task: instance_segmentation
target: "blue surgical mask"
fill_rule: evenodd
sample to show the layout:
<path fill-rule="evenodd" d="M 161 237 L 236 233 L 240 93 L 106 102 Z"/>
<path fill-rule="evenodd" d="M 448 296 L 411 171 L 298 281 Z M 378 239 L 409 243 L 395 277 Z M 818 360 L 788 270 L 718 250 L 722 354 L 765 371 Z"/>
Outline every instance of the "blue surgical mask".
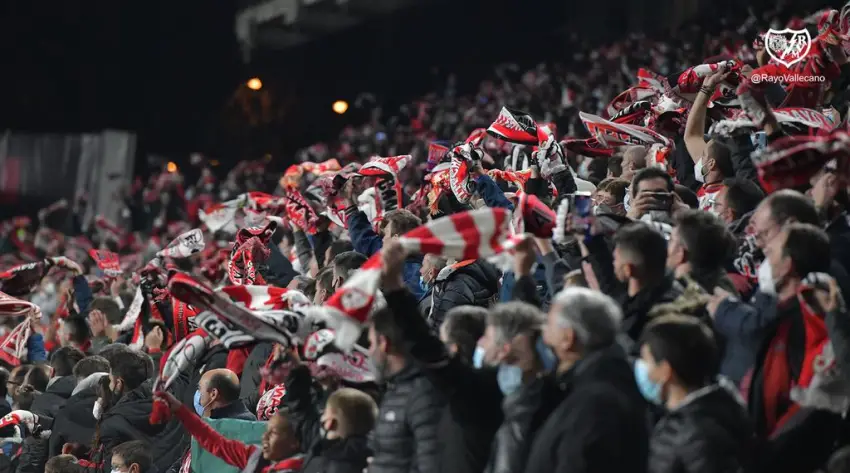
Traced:
<path fill-rule="evenodd" d="M 522 379 L 523 375 L 521 367 L 506 364 L 502 364 L 498 366 L 497 377 L 497 382 L 503 394 L 507 396 L 517 391 L 522 385 Z"/>
<path fill-rule="evenodd" d="M 425 281 L 424 277 L 420 275 L 419 282 L 420 289 L 424 292 L 422 293 L 424 293 L 429 291 L 431 287 L 431 284 Z"/>
<path fill-rule="evenodd" d="M 203 417 L 205 408 L 204 407 L 200 402 L 200 398 L 201 394 L 199 390 L 196 390 L 193 401 L 195 411 L 199 416 Z"/>
<path fill-rule="evenodd" d="M 662 405 L 662 386 L 653 381 L 649 378 L 648 367 L 644 361 L 639 358 L 634 365 L 634 373 L 636 382 L 639 390 L 645 399 L 657 405 Z"/>
<path fill-rule="evenodd" d="M 484 364 L 484 359 L 485 351 L 481 346 L 476 346 L 473 356 L 472 362 L 474 368 L 478 369 L 482 368 Z"/>
<path fill-rule="evenodd" d="M 552 349 L 543 342 L 542 336 L 537 338 L 535 349 L 545 372 L 550 372 L 554 370 L 557 365 L 557 358 Z"/>

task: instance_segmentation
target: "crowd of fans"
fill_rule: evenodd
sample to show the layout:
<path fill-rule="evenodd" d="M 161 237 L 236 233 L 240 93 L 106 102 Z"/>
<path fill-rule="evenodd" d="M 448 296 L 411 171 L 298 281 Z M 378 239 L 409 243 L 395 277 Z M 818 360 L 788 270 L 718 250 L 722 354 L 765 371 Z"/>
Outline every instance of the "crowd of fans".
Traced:
<path fill-rule="evenodd" d="M 577 43 L 569 62 L 524 71 L 505 64 L 471 96 L 460 96 L 454 81 L 387 118 L 366 94 L 354 105 L 374 108 L 369 123 L 345 129 L 335 142 L 311 146 L 282 176 L 265 173 L 265 162 L 243 162 L 219 181 L 203 157 L 194 156 L 190 170 L 167 169 L 127 189 L 122 219 L 81 221 L 85 201 L 65 202 L 0 224 L 0 357 L 1 471 L 34 472 L 408 472 L 507 473 L 568 472 L 833 473 L 850 471 L 850 316 L 845 305 L 850 290 L 850 141 L 848 111 L 850 4 L 777 23 L 773 12 L 725 21 L 722 31 L 689 30 L 663 41 L 636 36 L 596 50 Z M 811 48 L 781 56 L 769 28 L 808 29 Z"/>

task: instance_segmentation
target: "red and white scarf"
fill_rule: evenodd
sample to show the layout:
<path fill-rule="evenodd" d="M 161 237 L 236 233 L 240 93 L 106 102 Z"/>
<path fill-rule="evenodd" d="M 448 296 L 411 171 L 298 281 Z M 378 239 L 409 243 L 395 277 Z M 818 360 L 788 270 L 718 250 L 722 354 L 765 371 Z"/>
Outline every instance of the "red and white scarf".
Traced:
<path fill-rule="evenodd" d="M 842 130 L 836 130 L 826 136 L 790 136 L 774 141 L 764 150 L 753 154 L 753 160 L 763 187 L 768 193 L 784 188 L 793 188 L 808 183 L 810 178 L 822 169 L 826 164 L 834 159 L 839 159 L 839 172 L 847 173 L 848 162 L 846 158 L 850 150 L 850 134 Z"/>
<path fill-rule="evenodd" d="M 25 316 L 25 320 L 18 325 L 9 333 L 4 338 L 0 343 L 0 359 L 12 366 L 17 366 L 21 364 L 22 358 L 27 354 L 27 348 L 26 343 L 32 331 L 31 328 L 32 320 L 39 317 L 41 313 L 40 308 L 36 305 L 28 301 L 21 300 L 0 292 L 0 317 L 18 317 Z"/>
<path fill-rule="evenodd" d="M 92 249 L 88 253 L 96 263 L 99 269 L 108 277 L 115 277 L 121 274 L 122 270 L 119 262 L 119 258 L 117 254 L 113 252 L 105 250 L 98 250 Z"/>
<path fill-rule="evenodd" d="M 510 221 L 509 212 L 500 208 L 485 208 L 476 210 L 454 214 L 434 220 L 411 231 L 398 239 L 407 251 L 414 253 L 433 254 L 458 260 L 485 258 L 506 251 L 505 243 L 510 233 Z M 325 304 L 329 320 L 335 326 L 337 346 L 346 351 L 350 350 L 358 338 L 376 300 L 382 267 L 381 252 L 378 252 L 366 261 L 362 267 L 340 288 L 335 292 Z"/>

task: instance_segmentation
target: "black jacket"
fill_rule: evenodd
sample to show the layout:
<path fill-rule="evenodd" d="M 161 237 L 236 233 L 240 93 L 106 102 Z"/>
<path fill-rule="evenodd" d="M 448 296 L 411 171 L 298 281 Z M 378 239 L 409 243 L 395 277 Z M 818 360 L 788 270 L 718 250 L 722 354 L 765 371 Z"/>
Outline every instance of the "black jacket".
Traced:
<path fill-rule="evenodd" d="M 561 400 L 561 393 L 552 377 L 541 377 L 528 384 L 522 386 L 517 392 L 505 397 L 503 403 L 504 421 L 496 433 L 491 450 L 489 462 L 485 471 L 489 473 L 512 473 L 522 471 L 528 459 L 534 436 Z"/>
<path fill-rule="evenodd" d="M 424 319 L 415 315 L 416 302 L 414 296 L 406 290 L 385 293 L 387 305 L 391 309 L 404 340 L 403 347 L 419 365 L 433 385 L 448 402 L 441 410 L 438 430 L 439 472 L 444 473 L 480 473 L 484 468 L 490 455 L 493 438 L 502 421 L 501 403 L 503 398 L 496 379 L 496 371 L 491 369 L 476 370 L 467 362 L 449 355 L 443 343 L 431 333 Z"/>
<path fill-rule="evenodd" d="M 368 447 L 368 439 L 364 436 L 354 436 L 344 439 L 336 439 L 332 440 L 324 439 L 317 442 L 307 453 L 301 473 L 361 473 L 367 466 L 367 458 L 373 454 Z"/>
<path fill-rule="evenodd" d="M 431 292 L 432 296 L 431 310 L 430 314 L 426 314 L 431 328 L 438 328 L 444 319 L 447 311 L 452 308 L 463 305 L 472 305 L 487 307 L 493 302 L 499 291 L 499 281 L 501 274 L 495 266 L 483 260 L 477 260 L 469 264 L 460 263 L 444 268 L 438 275 Z"/>
<path fill-rule="evenodd" d="M 254 347 L 247 358 L 245 363 L 240 381 L 240 398 L 251 413 L 256 413 L 257 404 L 261 396 L 259 389 L 262 379 L 260 371 L 267 361 L 273 350 L 273 344 L 269 342 L 259 342 Z"/>
<path fill-rule="evenodd" d="M 411 360 L 406 367 L 386 380 L 387 388 L 380 405 L 377 423 L 370 436 L 369 446 L 374 453 L 372 462 L 369 468 L 370 473 L 439 473 L 438 425 L 445 402 L 438 391 L 421 370 Z"/>
<path fill-rule="evenodd" d="M 225 406 L 210 410 L 210 419 L 234 419 L 252 421 L 256 421 L 257 417 L 249 411 L 241 400 L 236 400 Z"/>
<path fill-rule="evenodd" d="M 57 413 L 54 419 L 48 447 L 48 458 L 61 454 L 63 445 L 69 443 L 91 446 L 95 430 L 96 422 L 93 416 L 93 408 L 98 396 L 98 388 L 96 384 L 71 396 Z"/>
<path fill-rule="evenodd" d="M 34 413 L 51 417 L 55 417 L 57 412 L 59 411 L 71 395 L 77 383 L 76 377 L 72 376 L 65 376 L 58 379 L 48 386 L 44 393 L 37 396 L 34 400 L 30 410 Z"/>
<path fill-rule="evenodd" d="M 75 376 L 66 376 L 57 379 L 49 385 L 45 392 L 37 396 L 34 400 L 30 410 L 42 418 L 47 417 L 54 418 L 71 395 L 77 381 Z M 17 471 L 19 473 L 39 473 L 44 471 L 44 466 L 48 458 L 49 439 L 41 439 L 33 437 L 27 437 L 23 443 Z"/>
<path fill-rule="evenodd" d="M 536 434 L 524 472 L 529 473 L 549 472 L 554 473 L 641 473 L 646 471 L 648 446 L 647 404 L 637 389 L 632 368 L 626 358 L 626 354 L 620 346 L 614 346 L 587 355 L 557 380 L 564 398 Z"/>
<path fill-rule="evenodd" d="M 649 473 L 720 473 L 750 471 L 753 466 L 755 441 L 754 433 L 746 411 L 733 394 L 719 385 L 712 385 L 691 394 L 685 404 L 666 414 L 656 425 L 650 441 Z"/>

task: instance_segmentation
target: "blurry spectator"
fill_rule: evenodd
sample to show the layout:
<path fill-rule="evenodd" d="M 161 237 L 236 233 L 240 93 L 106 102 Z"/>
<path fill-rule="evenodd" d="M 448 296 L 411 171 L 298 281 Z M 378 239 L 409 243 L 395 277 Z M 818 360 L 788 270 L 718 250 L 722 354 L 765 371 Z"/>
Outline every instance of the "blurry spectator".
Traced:
<path fill-rule="evenodd" d="M 45 464 L 45 473 L 85 473 L 86 469 L 77 463 L 77 458 L 69 454 L 63 454 L 52 458 Z"/>
<path fill-rule="evenodd" d="M 71 346 L 65 346 L 51 353 L 49 365 L 52 369 L 52 375 L 46 389 L 33 405 L 33 411 L 41 415 L 45 415 L 52 418 L 72 394 L 78 379 L 73 375 L 74 366 L 86 356 L 83 352 Z"/>
<path fill-rule="evenodd" d="M 697 210 L 684 210 L 675 215 L 675 225 L 668 243 L 667 268 L 672 271 L 677 278 L 688 276 L 698 283 L 708 293 L 713 293 L 715 287 L 719 287 L 733 294 L 737 292 L 734 285 L 725 273 L 725 265 L 732 256 L 735 248 L 733 240 L 721 220 L 712 214 Z"/>
<path fill-rule="evenodd" d="M 637 173 L 639 171 L 647 167 L 647 163 L 646 159 L 647 155 L 647 150 L 642 146 L 629 146 L 623 154 L 621 167 L 622 171 L 620 175 L 616 176 L 631 182 Z"/>
<path fill-rule="evenodd" d="M 337 255 L 332 259 L 333 283 L 334 290 L 338 289 L 350 276 L 366 262 L 367 258 L 363 255 L 354 251 L 347 251 Z"/>
<path fill-rule="evenodd" d="M 730 178 L 723 181 L 723 187 L 715 197 L 714 208 L 715 213 L 727 224 L 735 235 L 742 235 L 749 222 L 749 215 L 753 212 L 764 197 L 764 193 L 757 184 L 751 181 L 739 178 Z"/>
<path fill-rule="evenodd" d="M 313 303 L 317 305 L 323 304 L 334 292 L 334 273 L 332 267 L 324 267 L 316 276 L 316 285 L 315 294 L 313 298 Z"/>
<path fill-rule="evenodd" d="M 594 197 L 595 213 L 599 213 L 620 215 L 625 215 L 624 202 L 627 191 L 630 183 L 624 179 L 609 178 L 600 182 Z"/>
<path fill-rule="evenodd" d="M 420 272 L 420 286 L 422 290 L 422 295 L 419 301 L 419 312 L 426 315 L 430 314 L 433 301 L 433 289 L 439 274 L 447 265 L 447 260 L 436 255 L 430 254 L 423 255 L 423 260 Z"/>
<path fill-rule="evenodd" d="M 214 369 L 206 372 L 202 375 L 198 387 L 198 397 L 196 407 L 197 414 L 203 417 L 209 417 L 213 419 L 228 418 L 246 420 L 256 420 L 256 416 L 249 412 L 239 398 L 240 394 L 240 386 L 238 377 L 229 369 Z"/>
<path fill-rule="evenodd" d="M 663 170 L 656 168 L 646 168 L 636 174 L 629 189 L 628 216 L 636 220 L 647 214 L 652 215 L 656 214 L 669 216 L 672 210 L 674 186 L 672 178 Z"/>
<path fill-rule="evenodd" d="M 499 291 L 499 284 L 500 272 L 495 266 L 485 260 L 465 260 L 447 266 L 440 270 L 432 284 L 431 290 L 432 294 L 431 309 L 427 317 L 432 328 L 435 332 L 442 323 L 448 310 L 454 307 L 469 305 L 488 307 L 495 301 Z"/>
<path fill-rule="evenodd" d="M 103 356 L 93 355 L 80 360 L 73 368 L 73 375 L 76 379 L 78 383 L 89 377 L 91 375 L 97 373 L 103 373 L 108 374 L 110 370 L 109 362 Z"/>
<path fill-rule="evenodd" d="M 115 471 L 131 473 L 147 473 L 151 471 L 152 463 L 150 452 L 150 446 L 144 442 L 140 441 L 130 441 L 118 445 L 113 448 L 111 462 L 113 472 Z"/>
<path fill-rule="evenodd" d="M 367 458 L 372 455 L 368 445 L 367 436 L 375 426 L 378 410 L 374 400 L 362 391 L 350 388 L 341 388 L 332 393 L 328 399 L 320 421 L 325 435 L 306 450 L 307 454 L 304 462 L 303 473 L 322 473 L 327 472 L 350 473 L 361 473 L 367 466 Z"/>

